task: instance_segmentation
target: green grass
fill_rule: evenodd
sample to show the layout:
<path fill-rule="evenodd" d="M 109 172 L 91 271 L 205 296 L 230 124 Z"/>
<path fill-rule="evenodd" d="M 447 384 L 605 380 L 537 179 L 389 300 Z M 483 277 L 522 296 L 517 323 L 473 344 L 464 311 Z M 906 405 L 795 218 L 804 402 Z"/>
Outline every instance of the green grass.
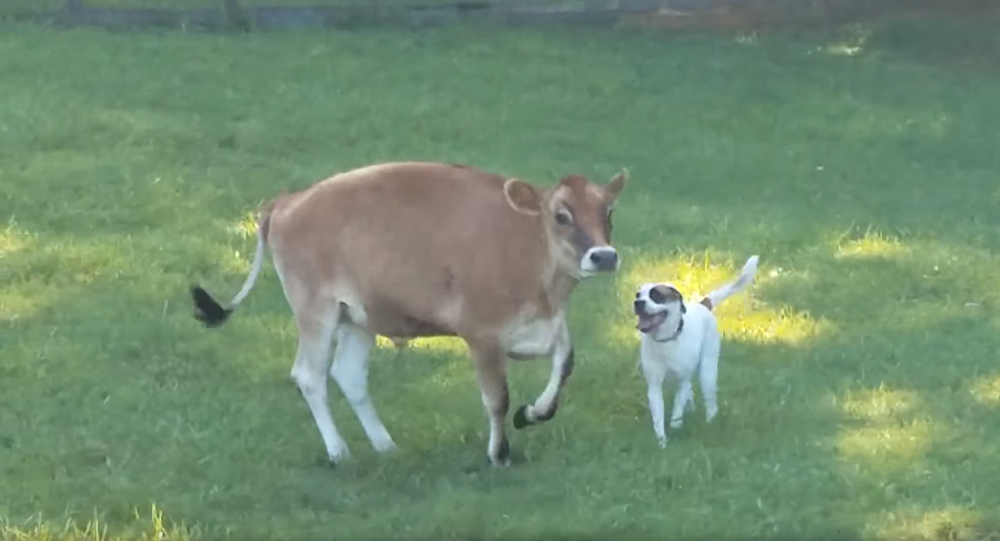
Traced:
<path fill-rule="evenodd" d="M 539 538 L 570 534 L 694 539 L 783 538 L 981 539 L 1000 533 L 1000 432 L 1000 232 L 999 73 L 951 60 L 972 55 L 995 67 L 995 28 L 984 23 L 895 24 L 852 33 L 742 37 L 639 34 L 627 31 L 456 28 L 417 32 L 272 33 L 232 36 L 4 27 L 0 39 L 0 269 L 0 515 L 8 521 L 0 539 L 83 539 L 87 521 L 96 518 L 112 532 L 153 539 L 158 528 L 207 539 L 380 539 Z M 512 436 L 516 465 L 500 471 L 485 467 L 486 424 L 469 363 L 455 340 L 424 340 L 400 355 L 385 347 L 374 354 L 371 377 L 374 403 L 402 451 L 395 457 L 376 457 L 345 401 L 334 391 L 333 412 L 356 458 L 339 469 L 328 468 L 316 425 L 288 377 L 295 346 L 294 325 L 272 269 L 228 326 L 208 332 L 192 318 L 186 287 L 196 281 L 226 297 L 242 282 L 253 244 L 241 224 L 261 200 L 357 165 L 404 158 L 465 162 L 546 184 L 571 171 L 605 180 L 625 165 L 633 175 L 616 214 L 616 242 L 625 258 L 620 277 L 586 283 L 569 307 L 578 365 L 556 419 Z M 639 280 L 675 280 L 691 296 L 727 278 L 752 253 L 762 254 L 758 285 L 719 309 L 724 338 L 718 424 L 694 418 L 659 451 L 649 423 L 628 301 Z M 540 393 L 550 367 L 542 360 L 511 367 L 512 400 L 516 406 Z M 923 36 L 960 36 L 966 45 L 929 55 Z M 154 505 L 163 512 L 162 522 L 135 521 Z"/>

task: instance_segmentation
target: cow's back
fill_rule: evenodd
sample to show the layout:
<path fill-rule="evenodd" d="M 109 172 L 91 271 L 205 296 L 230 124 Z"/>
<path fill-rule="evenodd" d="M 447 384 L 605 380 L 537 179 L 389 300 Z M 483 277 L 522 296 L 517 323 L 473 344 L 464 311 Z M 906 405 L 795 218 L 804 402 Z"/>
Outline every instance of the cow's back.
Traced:
<path fill-rule="evenodd" d="M 518 213 L 510 207 L 503 193 L 504 177 L 469 167 L 427 163 L 395 163 L 367 167 L 338 175 L 290 197 L 273 210 L 270 227 L 270 240 L 276 263 L 320 297 L 364 306 L 368 326 L 377 333 L 396 336 L 412 336 L 432 334 L 461 334 L 463 324 L 477 327 L 502 325 L 515 306 L 532 301 L 540 294 L 540 268 L 547 255 L 541 219 Z"/>

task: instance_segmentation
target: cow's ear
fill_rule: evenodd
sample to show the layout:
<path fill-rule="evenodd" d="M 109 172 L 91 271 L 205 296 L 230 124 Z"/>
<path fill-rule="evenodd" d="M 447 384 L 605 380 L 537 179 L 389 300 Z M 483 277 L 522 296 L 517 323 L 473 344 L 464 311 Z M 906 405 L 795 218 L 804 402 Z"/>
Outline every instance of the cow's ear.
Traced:
<path fill-rule="evenodd" d="M 510 178 L 504 184 L 504 194 L 508 203 L 515 211 L 532 216 L 538 216 L 541 212 L 541 199 L 538 192 L 532 185 L 518 179 Z"/>
<path fill-rule="evenodd" d="M 613 206 L 623 189 L 629 177 L 628 169 L 622 169 L 608 184 L 605 188 L 605 202 L 609 207 Z"/>

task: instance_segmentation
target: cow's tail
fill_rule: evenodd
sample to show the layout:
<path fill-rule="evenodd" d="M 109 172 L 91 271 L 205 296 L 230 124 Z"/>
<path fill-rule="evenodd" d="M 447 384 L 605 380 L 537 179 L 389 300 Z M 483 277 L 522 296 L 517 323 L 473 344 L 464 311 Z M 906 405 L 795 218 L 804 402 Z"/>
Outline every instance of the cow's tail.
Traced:
<path fill-rule="evenodd" d="M 256 250 L 250 271 L 241 289 L 231 301 L 225 305 L 221 304 L 199 285 L 195 285 L 191 288 L 191 292 L 195 307 L 195 318 L 203 322 L 206 327 L 217 327 L 222 325 L 230 315 L 249 294 L 256 282 L 262 267 L 266 248 L 273 203 L 264 213 L 258 222 Z"/>
<path fill-rule="evenodd" d="M 747 261 L 736 279 L 721 286 L 708 294 L 700 303 L 704 305 L 710 310 L 718 306 L 729 297 L 741 291 L 751 284 L 756 274 L 759 257 L 753 254 Z"/>

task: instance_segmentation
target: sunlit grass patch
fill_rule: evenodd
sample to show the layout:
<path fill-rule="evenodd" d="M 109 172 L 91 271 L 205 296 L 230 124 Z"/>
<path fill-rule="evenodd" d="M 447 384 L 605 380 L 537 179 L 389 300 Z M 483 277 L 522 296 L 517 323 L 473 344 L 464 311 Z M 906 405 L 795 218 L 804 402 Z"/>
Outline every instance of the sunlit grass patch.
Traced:
<path fill-rule="evenodd" d="M 33 239 L 31 235 L 17 227 L 15 223 L 10 223 L 0 234 L 0 261 L 5 261 L 16 252 L 22 251 L 32 245 Z"/>
<path fill-rule="evenodd" d="M 130 526 L 116 531 L 111 529 L 100 519 L 90 519 L 81 527 L 76 521 L 68 520 L 60 527 L 37 518 L 30 523 L 18 524 L 0 520 L 0 541 L 193 541 L 201 538 L 199 529 L 190 527 L 182 523 L 175 525 L 168 523 L 161 510 L 153 505 L 149 517 L 142 517 L 137 510 L 133 512 L 134 522 Z"/>
<path fill-rule="evenodd" d="M 932 512 L 921 509 L 905 509 L 882 511 L 866 526 L 866 533 L 876 538 L 891 541 L 983 541 L 1000 539 L 1000 530 L 992 525 L 984 522 L 981 514 L 967 507 L 949 506 Z"/>
<path fill-rule="evenodd" d="M 402 341 L 398 344 L 394 344 L 392 340 L 388 337 L 379 336 L 377 339 L 377 347 L 384 349 L 398 349 L 396 345 L 403 346 L 403 350 L 425 351 L 439 353 L 447 353 L 457 355 L 468 355 L 467 347 L 462 339 L 455 337 L 441 337 L 419 338 L 406 341 L 404 347 Z"/>
<path fill-rule="evenodd" d="M 5 248 L 2 254 L 3 270 L 0 275 L 5 283 L 0 291 L 0 313 L 4 319 L 15 319 L 28 317 L 54 302 L 67 299 L 99 279 L 117 279 L 131 264 L 128 257 L 123 254 L 119 245 L 107 239 L 84 241 L 67 238 L 45 241 L 22 234 L 8 232 L 3 241 Z"/>
<path fill-rule="evenodd" d="M 236 222 L 230 225 L 226 228 L 226 232 L 243 240 L 254 238 L 257 233 L 258 223 L 257 225 L 258 216 L 251 212 L 247 212 Z"/>
<path fill-rule="evenodd" d="M 918 394 L 912 391 L 893 390 L 883 386 L 873 389 L 868 389 L 848 392 L 843 398 L 837 401 L 840 408 L 843 412 L 851 417 L 867 421 L 883 422 L 897 419 L 903 414 L 911 412 L 914 408 L 920 404 Z"/>
<path fill-rule="evenodd" d="M 983 377 L 976 381 L 970 390 L 973 397 L 981 403 L 993 406 L 1000 406 L 1000 373 L 995 375 Z"/>
<path fill-rule="evenodd" d="M 906 461 L 918 458 L 928 449 L 935 439 L 945 433 L 941 423 L 921 413 L 919 409 L 922 405 L 920 395 L 914 391 L 893 389 L 880 384 L 877 388 L 850 391 L 844 396 L 833 401 L 848 419 L 854 419 L 862 422 L 863 426 L 855 428 L 843 428 L 838 435 L 839 448 L 843 456 L 848 460 L 894 467 L 906 466 Z"/>
<path fill-rule="evenodd" d="M 639 337 L 630 307 L 638 287 L 645 282 L 670 282 L 681 291 L 687 303 L 698 302 L 704 295 L 736 278 L 745 261 L 725 264 L 711 262 L 707 255 L 698 261 L 694 256 L 657 259 L 641 256 L 628 271 L 618 279 L 619 318 L 609 330 L 609 338 L 618 344 L 633 345 L 638 343 Z M 781 273 L 768 271 L 766 262 L 760 261 L 754 285 L 728 299 L 714 310 L 718 318 L 719 329 L 727 338 L 760 343 L 802 344 L 831 329 L 829 323 L 816 320 L 787 306 L 769 307 L 753 297 L 753 288 L 758 283 L 780 277 Z"/>
<path fill-rule="evenodd" d="M 943 431 L 939 423 L 927 418 L 918 418 L 910 420 L 898 420 L 894 422 L 879 423 L 861 428 L 842 430 L 838 437 L 838 446 L 845 459 L 889 467 L 898 469 L 909 466 L 911 461 L 920 457 Z"/>
<path fill-rule="evenodd" d="M 861 258 L 874 257 L 887 257 L 907 254 L 910 250 L 896 237 L 874 230 L 869 229 L 861 237 L 850 239 L 843 238 L 838 240 L 835 254 L 836 258 L 847 257 Z"/>

